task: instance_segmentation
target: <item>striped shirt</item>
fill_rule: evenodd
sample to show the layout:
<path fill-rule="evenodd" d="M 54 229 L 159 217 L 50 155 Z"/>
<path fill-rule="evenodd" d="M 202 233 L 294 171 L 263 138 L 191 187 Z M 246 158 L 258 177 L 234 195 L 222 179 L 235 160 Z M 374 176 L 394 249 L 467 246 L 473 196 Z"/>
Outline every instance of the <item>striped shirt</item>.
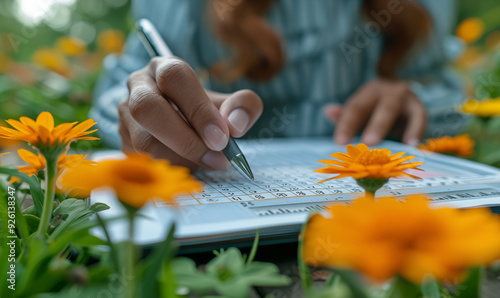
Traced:
<path fill-rule="evenodd" d="M 362 0 L 276 0 L 268 13 L 267 19 L 273 28 L 280 33 L 286 54 L 286 65 L 275 77 L 266 82 L 256 82 L 243 78 L 231 83 L 220 82 L 210 76 L 204 83 L 204 87 L 211 90 L 228 93 L 243 89 L 251 89 L 261 97 L 264 103 L 264 113 L 246 136 L 255 138 L 332 135 L 334 127 L 323 114 L 323 107 L 329 103 L 344 103 L 360 86 L 377 77 L 376 66 L 383 47 L 383 38 L 378 30 L 380 24 L 368 21 L 361 14 Z M 426 136 L 434 137 L 445 134 L 456 134 L 464 125 L 467 119 L 456 113 L 456 107 L 464 98 L 460 79 L 447 65 L 460 51 L 461 44 L 450 33 L 452 29 L 455 0 L 418 0 L 431 14 L 434 25 L 433 34 L 425 46 L 415 50 L 400 69 L 399 76 L 410 83 L 412 90 L 426 106 L 429 117 Z M 150 0 L 146 1 L 133 1 L 132 8 L 135 18 L 147 18 L 153 22 L 174 54 L 188 62 L 193 69 L 199 71 L 228 58 L 231 52 L 227 47 L 217 40 L 208 24 L 207 0 Z M 108 56 L 104 62 L 104 72 L 95 91 L 94 102 L 91 115 L 98 123 L 103 140 L 112 147 L 120 147 L 120 138 L 118 132 L 118 103 L 128 95 L 126 80 L 130 73 L 143 67 L 148 63 L 149 57 L 133 32 L 131 33 L 122 56 Z"/>

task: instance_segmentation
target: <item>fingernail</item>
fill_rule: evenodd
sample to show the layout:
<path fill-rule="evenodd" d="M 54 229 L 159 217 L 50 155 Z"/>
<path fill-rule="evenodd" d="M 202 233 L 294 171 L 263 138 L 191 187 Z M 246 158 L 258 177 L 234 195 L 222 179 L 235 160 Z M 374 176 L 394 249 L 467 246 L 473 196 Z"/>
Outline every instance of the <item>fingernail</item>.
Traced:
<path fill-rule="evenodd" d="M 368 145 L 374 145 L 378 144 L 381 140 L 378 134 L 372 133 L 370 133 L 363 137 L 363 142 L 367 144 Z"/>
<path fill-rule="evenodd" d="M 227 158 L 220 152 L 214 151 L 210 151 L 204 155 L 202 159 L 202 162 L 209 167 L 214 169 L 223 171 L 228 170 L 231 165 Z"/>
<path fill-rule="evenodd" d="M 207 144 L 211 149 L 215 151 L 219 151 L 225 148 L 228 142 L 228 138 L 221 129 L 217 126 L 213 124 L 210 124 L 205 127 L 204 132 L 204 137 L 208 144 Z"/>
<path fill-rule="evenodd" d="M 337 136 L 336 141 L 339 145 L 345 145 L 349 143 L 350 139 L 347 135 L 343 134 Z"/>
<path fill-rule="evenodd" d="M 250 121 L 250 118 L 247 112 L 240 108 L 233 110 L 228 117 L 229 122 L 238 132 L 242 133 L 247 127 Z"/>

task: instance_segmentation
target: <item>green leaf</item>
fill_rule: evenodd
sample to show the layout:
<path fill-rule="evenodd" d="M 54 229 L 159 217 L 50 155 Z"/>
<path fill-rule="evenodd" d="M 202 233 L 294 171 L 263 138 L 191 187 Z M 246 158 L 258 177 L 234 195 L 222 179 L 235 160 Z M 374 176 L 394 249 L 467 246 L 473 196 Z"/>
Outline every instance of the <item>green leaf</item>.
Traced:
<path fill-rule="evenodd" d="M 400 276 L 394 277 L 387 297 L 390 298 L 420 298 L 422 294 L 419 286 L 407 280 Z M 356 294 L 355 297 L 359 297 Z"/>
<path fill-rule="evenodd" d="M 177 286 L 175 282 L 175 279 L 170 260 L 168 260 L 163 263 L 161 275 L 159 282 L 160 282 L 160 297 L 169 298 L 175 298 L 179 296 L 176 294 L 176 290 Z"/>
<path fill-rule="evenodd" d="M 36 176 L 28 176 L 27 174 L 20 172 L 16 169 L 12 169 L 4 167 L 0 167 L 0 174 L 5 174 L 11 176 L 13 176 L 18 178 L 29 186 L 31 194 L 33 198 L 33 202 L 37 212 L 37 215 L 40 216 L 42 212 L 42 208 L 44 197 L 42 189 Z"/>
<path fill-rule="evenodd" d="M 241 252 L 235 247 L 231 247 L 220 254 L 209 262 L 205 267 L 207 273 L 217 277 L 221 279 L 229 278 L 242 272 L 245 266 Z"/>
<path fill-rule="evenodd" d="M 23 217 L 25 220 L 27 227 L 29 235 L 30 234 L 35 233 L 37 229 L 40 221 L 40 218 L 36 216 L 29 214 L 24 214 Z"/>
<path fill-rule="evenodd" d="M 440 298 L 440 287 L 436 280 L 430 275 L 429 275 L 425 277 L 424 281 L 421 286 L 421 290 L 424 297 L 427 298 Z"/>
<path fill-rule="evenodd" d="M 468 276 L 465 281 L 464 281 L 456 287 L 457 295 L 456 293 L 456 298 L 480 298 L 480 289 L 482 277 L 482 268 L 478 267 L 476 268 L 469 269 Z"/>
<path fill-rule="evenodd" d="M 34 205 L 32 205 L 21 212 L 24 214 L 37 215 L 37 213 L 36 209 Z"/>
<path fill-rule="evenodd" d="M 195 262 L 188 258 L 182 258 L 172 259 L 171 266 L 173 271 L 175 275 L 177 284 L 184 286 L 197 293 L 205 293 L 214 290 L 217 280 L 211 276 L 197 270 Z"/>
<path fill-rule="evenodd" d="M 159 244 L 144 264 L 145 269 L 142 276 L 141 275 L 142 281 L 138 282 L 139 288 L 140 293 L 142 297 L 158 297 L 159 295 L 158 279 L 163 262 L 172 258 L 174 253 L 176 249 L 174 248 L 172 244 L 174 240 L 175 224 L 172 224 L 164 241 Z"/>
<path fill-rule="evenodd" d="M 54 230 L 50 235 L 49 240 L 52 240 L 61 235 L 67 229 L 73 226 L 82 224 L 83 222 L 88 221 L 89 217 L 97 211 L 93 210 L 98 210 L 103 208 L 106 204 L 101 204 L 94 208 L 87 206 L 86 201 L 81 199 L 70 198 L 63 201 L 58 207 L 54 209 L 53 216 L 55 217 L 61 214 L 63 215 L 67 215 L 67 218 L 60 223 Z"/>
<path fill-rule="evenodd" d="M 64 201 L 60 203 L 58 207 L 54 209 L 53 214 L 54 217 L 60 214 L 66 214 L 68 215 L 81 212 L 81 211 L 89 209 L 85 201 L 81 199 L 76 199 L 72 198 Z"/>
<path fill-rule="evenodd" d="M 89 208 L 94 212 L 98 212 L 102 211 L 107 210 L 110 208 L 109 206 L 103 203 L 97 202 L 99 203 L 95 203 Z"/>
<path fill-rule="evenodd" d="M 79 236 L 74 238 L 72 241 L 73 244 L 79 246 L 83 247 L 90 246 L 105 245 L 108 243 L 97 237 L 92 235 L 87 230 L 83 233 L 79 234 Z"/>
<path fill-rule="evenodd" d="M 245 280 L 249 285 L 256 286 L 285 286 L 290 284 L 291 280 L 287 276 L 281 275 L 277 266 L 271 263 L 253 262 L 247 266 L 238 278 Z"/>

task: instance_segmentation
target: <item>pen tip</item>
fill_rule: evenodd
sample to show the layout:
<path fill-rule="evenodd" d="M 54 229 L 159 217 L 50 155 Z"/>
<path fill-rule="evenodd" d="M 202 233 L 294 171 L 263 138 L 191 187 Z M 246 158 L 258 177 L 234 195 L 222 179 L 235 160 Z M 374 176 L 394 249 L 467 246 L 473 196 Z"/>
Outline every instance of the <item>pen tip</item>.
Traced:
<path fill-rule="evenodd" d="M 233 157 L 231 161 L 236 168 L 245 174 L 249 179 L 254 180 L 254 176 L 246 159 L 242 154 L 237 154 L 237 155 Z"/>

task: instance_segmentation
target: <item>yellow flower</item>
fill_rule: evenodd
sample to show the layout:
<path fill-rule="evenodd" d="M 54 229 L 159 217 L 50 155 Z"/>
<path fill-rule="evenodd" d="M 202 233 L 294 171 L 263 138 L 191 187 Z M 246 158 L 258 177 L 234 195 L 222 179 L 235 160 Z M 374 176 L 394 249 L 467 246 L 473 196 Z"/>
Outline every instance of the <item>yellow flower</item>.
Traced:
<path fill-rule="evenodd" d="M 203 188 L 200 183 L 191 177 L 187 168 L 170 165 L 168 161 L 164 160 L 155 160 L 150 156 L 146 154 L 128 154 L 126 159 L 118 160 L 107 160 L 100 162 L 96 165 L 86 165 L 82 164 L 70 169 L 64 173 L 58 183 L 66 189 L 78 188 L 76 189 L 90 190 L 103 187 L 110 187 L 115 191 L 116 195 L 123 203 L 136 208 L 140 208 L 151 199 L 157 198 L 174 203 L 173 197 L 195 191 L 199 191 Z"/>
<path fill-rule="evenodd" d="M 100 50 L 105 53 L 117 53 L 117 54 L 121 53 L 125 42 L 125 36 L 121 31 L 117 30 L 109 29 L 110 30 L 105 30 L 100 33 L 97 39 L 97 45 Z"/>
<path fill-rule="evenodd" d="M 37 155 L 27 150 L 23 149 L 19 149 L 18 152 L 19 157 L 30 165 L 24 166 L 19 166 L 18 170 L 30 176 L 34 175 L 37 176 L 40 171 L 46 169 L 46 161 L 42 154 Z M 65 152 L 58 157 L 57 164 L 57 172 L 56 177 L 60 176 L 63 171 L 72 167 L 76 166 L 80 164 L 86 164 L 91 165 L 96 163 L 85 159 L 87 155 L 83 155 L 77 154 L 69 155 Z M 8 183 L 20 182 L 19 178 L 13 177 Z M 66 191 L 63 189 L 57 188 L 55 192 L 60 194 Z M 82 197 L 88 197 L 90 193 L 86 192 Z M 70 193 L 71 196 L 76 197 Z"/>
<path fill-rule="evenodd" d="M 27 117 L 21 117 L 19 121 L 11 119 L 5 121 L 13 127 L 11 128 L 0 126 L 0 138 L 23 141 L 25 141 L 39 148 L 50 146 L 64 146 L 75 140 L 97 140 L 98 138 L 87 136 L 87 135 L 96 131 L 97 129 L 89 131 L 87 130 L 96 124 L 91 118 L 77 125 L 75 124 L 78 122 L 69 123 L 65 123 L 55 126 L 53 116 L 47 112 L 41 112 L 35 121 Z"/>
<path fill-rule="evenodd" d="M 334 205 L 327 208 L 325 214 L 314 214 L 307 224 L 303 237 L 303 257 L 306 263 L 313 266 L 324 266 L 356 270 L 376 281 L 385 281 L 396 275 L 400 275 L 416 283 L 421 283 L 427 274 L 433 275 L 438 281 L 457 282 L 464 278 L 466 269 L 489 264 L 500 258 L 500 217 L 493 215 L 487 207 L 464 210 L 448 208 L 432 208 L 424 196 L 409 196 L 404 203 L 393 197 L 380 198 L 376 201 L 364 198 L 355 199 L 351 205 Z"/>
<path fill-rule="evenodd" d="M 489 117 L 500 116 L 500 97 L 495 99 L 487 99 L 479 101 L 478 100 L 470 99 L 464 102 L 460 109 L 460 111 L 464 113 L 471 114 L 482 117 Z"/>
<path fill-rule="evenodd" d="M 484 24 L 482 20 L 478 18 L 471 17 L 464 20 L 459 24 L 456 30 L 456 35 L 460 38 L 467 43 L 473 43 L 479 39 L 483 35 L 484 31 Z"/>
<path fill-rule="evenodd" d="M 454 137 L 448 136 L 432 139 L 428 139 L 426 143 L 419 146 L 420 149 L 428 151 L 440 153 L 457 155 L 462 157 L 466 157 L 470 156 L 474 154 L 475 141 L 470 138 L 467 134 Z"/>
<path fill-rule="evenodd" d="M 415 162 L 405 163 L 416 156 L 409 156 L 401 157 L 407 152 L 401 152 L 391 155 L 391 151 L 387 149 L 374 149 L 370 150 L 365 144 L 360 143 L 356 146 L 351 145 L 347 145 L 347 154 L 339 152 L 329 155 L 340 160 L 320 160 L 319 162 L 324 163 L 328 165 L 315 171 L 320 173 L 339 174 L 338 176 L 326 179 L 319 182 L 320 183 L 330 180 L 348 177 L 352 177 L 355 179 L 369 178 L 380 179 L 386 179 L 394 177 L 401 177 L 405 176 L 411 178 L 420 179 L 419 177 L 403 172 L 408 169 L 417 169 L 423 162 Z"/>
<path fill-rule="evenodd" d="M 59 38 L 56 43 L 57 48 L 63 53 L 68 56 L 71 57 L 77 57 L 81 56 L 87 52 L 87 49 L 85 43 L 81 40 L 77 38 L 73 37 L 65 36 L 60 38 Z"/>
<path fill-rule="evenodd" d="M 38 175 L 39 171 L 45 169 L 46 163 L 45 158 L 40 154 L 37 155 L 27 150 L 24 149 L 20 149 L 17 151 L 20 158 L 24 161 L 30 165 L 26 166 L 18 166 L 18 171 L 22 172 L 30 176 L 34 175 Z M 14 177 L 8 183 L 12 183 L 20 181 L 18 178 Z"/>
<path fill-rule="evenodd" d="M 61 53 L 56 50 L 48 48 L 43 48 L 38 50 L 33 54 L 32 59 L 34 63 L 40 67 L 48 69 L 53 71 L 63 76 L 68 76 L 70 68 L 67 60 Z"/>

